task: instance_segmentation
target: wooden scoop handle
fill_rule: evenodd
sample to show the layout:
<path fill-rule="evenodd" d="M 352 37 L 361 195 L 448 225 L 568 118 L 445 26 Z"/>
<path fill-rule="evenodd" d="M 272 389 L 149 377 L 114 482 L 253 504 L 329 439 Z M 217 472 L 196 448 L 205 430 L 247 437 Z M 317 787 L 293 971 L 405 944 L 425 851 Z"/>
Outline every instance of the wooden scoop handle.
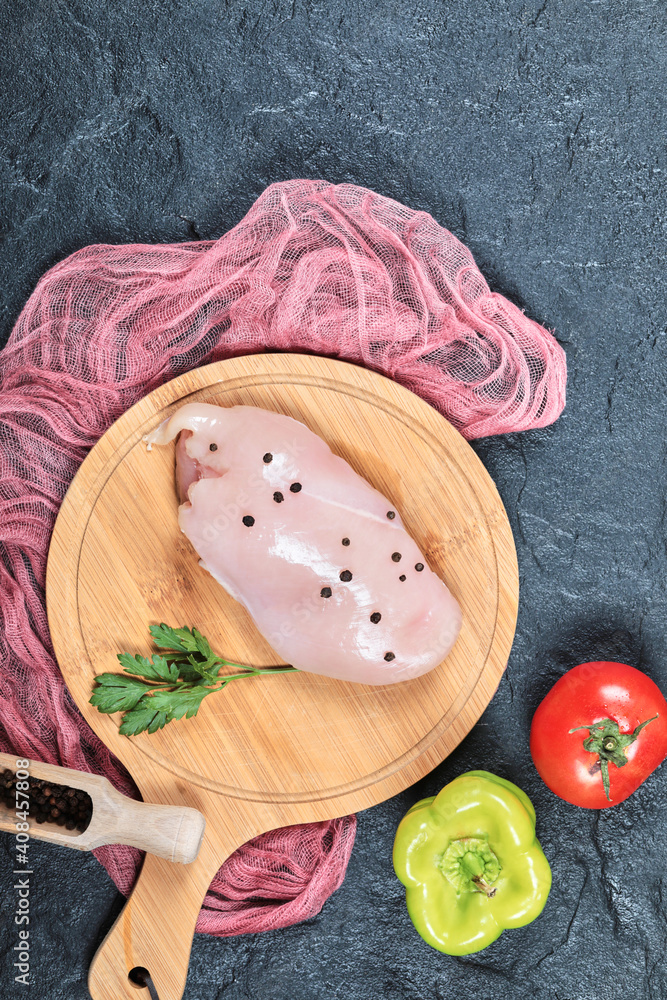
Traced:
<path fill-rule="evenodd" d="M 29 833 L 31 837 L 60 845 L 88 851 L 106 844 L 124 844 L 136 847 L 172 862 L 191 863 L 197 856 L 205 829 L 205 818 L 199 811 L 191 807 L 158 805 L 137 801 L 118 792 L 107 779 L 101 776 L 36 761 L 23 759 L 9 754 L 0 753 L 0 769 L 7 768 L 15 773 L 27 771 L 30 777 L 84 790 L 90 795 L 93 807 L 92 819 L 83 833 L 68 830 L 53 823 L 36 824 L 31 818 Z M 15 834 L 17 818 L 14 812 L 0 805 L 0 830 Z"/>
<path fill-rule="evenodd" d="M 137 976 L 135 970 L 148 970 L 159 1000 L 181 1000 L 186 981 L 191 948 L 197 920 L 205 894 L 215 874 L 224 860 L 242 841 L 234 842 L 221 852 L 219 840 L 213 849 L 205 836 L 199 856 L 194 864 L 186 866 L 173 866 L 158 857 L 147 854 L 137 882 L 127 903 L 96 953 L 89 970 L 88 987 L 93 1000 L 149 1000 L 149 990 L 136 985 Z"/>

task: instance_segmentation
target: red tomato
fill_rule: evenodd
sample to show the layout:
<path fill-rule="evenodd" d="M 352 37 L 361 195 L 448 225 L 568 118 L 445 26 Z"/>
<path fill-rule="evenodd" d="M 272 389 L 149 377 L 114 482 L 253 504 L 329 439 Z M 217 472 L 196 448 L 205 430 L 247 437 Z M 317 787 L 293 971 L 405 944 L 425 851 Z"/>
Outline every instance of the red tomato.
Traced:
<path fill-rule="evenodd" d="M 589 662 L 573 668 L 559 679 L 535 712 L 531 728 L 530 749 L 536 768 L 549 788 L 566 801 L 586 808 L 603 808 L 618 804 L 632 794 L 667 756 L 667 702 L 654 682 L 642 672 L 626 664 L 611 662 Z M 604 770 L 608 772 L 609 798 L 605 792 Z"/>

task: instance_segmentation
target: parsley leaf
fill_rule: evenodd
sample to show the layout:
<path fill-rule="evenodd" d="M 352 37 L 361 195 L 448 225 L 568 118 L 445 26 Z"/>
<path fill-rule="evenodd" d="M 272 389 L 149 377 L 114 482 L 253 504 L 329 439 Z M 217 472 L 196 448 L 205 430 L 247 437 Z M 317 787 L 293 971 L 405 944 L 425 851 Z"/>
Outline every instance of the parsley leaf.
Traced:
<path fill-rule="evenodd" d="M 101 712 L 107 714 L 132 709 L 149 690 L 147 684 L 143 681 L 121 675 L 106 673 L 95 677 L 97 686 L 92 695 L 90 701 Z"/>
<path fill-rule="evenodd" d="M 214 653 L 208 640 L 195 628 L 174 628 L 163 623 L 149 628 L 156 646 L 164 652 L 147 657 L 138 654 L 122 653 L 117 656 L 125 674 L 104 673 L 96 676 L 90 703 L 106 714 L 124 712 L 119 732 L 130 737 L 143 732 L 154 733 L 173 720 L 194 717 L 206 695 L 222 690 L 233 680 L 294 671 L 292 666 L 260 668 L 234 663 Z M 219 674 L 224 667 L 235 669 L 235 673 Z"/>
<path fill-rule="evenodd" d="M 165 726 L 168 720 L 166 712 L 156 712 L 154 709 L 141 706 L 131 711 L 126 712 L 121 723 L 119 731 L 123 735 L 135 735 L 141 732 L 146 731 L 152 733 Z"/>
<path fill-rule="evenodd" d="M 179 675 L 178 664 L 170 663 L 162 656 L 156 653 L 151 659 L 138 655 L 133 656 L 123 653 L 116 656 L 127 673 L 138 675 L 150 680 L 176 681 Z"/>
<path fill-rule="evenodd" d="M 150 626 L 149 630 L 158 648 L 183 652 L 192 652 L 198 649 L 197 641 L 194 635 L 195 630 L 191 630 L 186 627 L 178 628 L 174 628 L 162 623 L 157 626 Z"/>

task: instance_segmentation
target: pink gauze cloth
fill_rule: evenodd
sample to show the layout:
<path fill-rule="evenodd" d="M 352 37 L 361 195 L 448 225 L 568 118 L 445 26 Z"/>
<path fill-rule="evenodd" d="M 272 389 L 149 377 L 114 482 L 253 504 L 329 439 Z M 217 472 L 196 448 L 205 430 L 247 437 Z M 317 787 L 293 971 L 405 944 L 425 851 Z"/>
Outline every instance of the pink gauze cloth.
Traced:
<path fill-rule="evenodd" d="M 19 755 L 105 775 L 124 793 L 139 796 L 130 776 L 85 723 L 64 685 L 51 648 L 44 601 L 45 569 L 50 536 L 61 501 L 84 456 L 113 421 L 141 397 L 178 374 L 206 363 L 268 349 L 323 354 L 359 363 L 397 380 L 433 405 L 468 438 L 541 427 L 555 420 L 565 404 L 565 354 L 551 335 L 503 297 L 491 292 L 466 247 L 428 216 L 361 187 L 295 179 L 269 186 L 236 228 L 217 240 L 167 245 L 88 246 L 62 261 L 42 277 L 19 317 L 0 359 L 0 599 L 2 659 L 0 678 L 0 745 Z M 196 930 L 222 936 L 283 927 L 314 915 L 342 881 L 354 840 L 356 817 L 277 830 L 246 844 L 222 865 L 207 894 Z M 94 852 L 125 895 L 136 878 L 141 853 L 126 846 L 108 846 Z"/>

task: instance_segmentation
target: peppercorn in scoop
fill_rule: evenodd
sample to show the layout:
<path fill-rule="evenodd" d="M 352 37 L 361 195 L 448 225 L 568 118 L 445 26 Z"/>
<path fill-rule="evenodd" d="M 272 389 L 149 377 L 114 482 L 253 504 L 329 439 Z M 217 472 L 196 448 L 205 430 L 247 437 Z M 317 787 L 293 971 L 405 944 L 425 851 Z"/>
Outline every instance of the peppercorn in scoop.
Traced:
<path fill-rule="evenodd" d="M 30 777 L 28 795 L 29 805 L 26 812 L 37 824 L 50 823 L 64 827 L 69 831 L 77 830 L 83 833 L 89 824 L 92 816 L 92 800 L 87 792 L 61 785 L 42 779 Z M 16 776 L 14 772 L 6 768 L 0 777 L 0 798 L 7 809 L 14 810 L 16 805 Z"/>

